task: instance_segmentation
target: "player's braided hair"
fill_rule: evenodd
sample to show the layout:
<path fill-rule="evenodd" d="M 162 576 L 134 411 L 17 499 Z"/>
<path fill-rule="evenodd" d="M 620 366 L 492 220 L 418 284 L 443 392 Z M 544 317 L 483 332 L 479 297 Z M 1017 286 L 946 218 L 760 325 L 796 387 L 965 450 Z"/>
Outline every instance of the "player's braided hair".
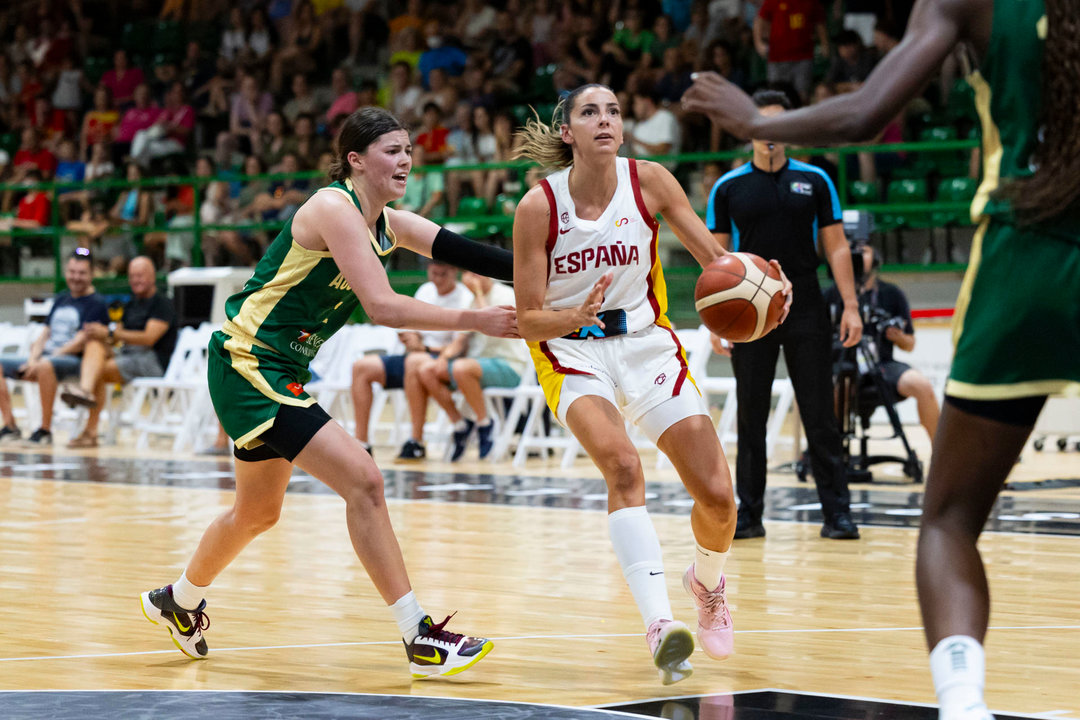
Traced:
<path fill-rule="evenodd" d="M 579 95 L 587 89 L 597 87 L 609 89 L 606 85 L 591 83 L 578 87 L 572 91 L 556 105 L 551 118 L 548 122 L 543 121 L 537 112 L 533 110 L 534 117 L 529 119 L 522 130 L 515 133 L 523 139 L 523 143 L 514 154 L 515 159 L 525 158 L 530 159 L 547 168 L 559 169 L 573 165 L 573 151 L 571 146 L 563 142 L 561 135 L 561 125 L 567 123 Z"/>
<path fill-rule="evenodd" d="M 1040 121 L 1042 136 L 1032 158 L 1038 169 L 1032 176 L 1009 183 L 1001 189 L 1001 195 L 1010 201 L 1020 223 L 1027 224 L 1042 221 L 1060 214 L 1080 199 L 1080 134 L 1075 130 L 1080 110 L 1080 0 L 1045 0 L 1048 30 L 1045 46 L 1043 73 L 1043 106 Z"/>

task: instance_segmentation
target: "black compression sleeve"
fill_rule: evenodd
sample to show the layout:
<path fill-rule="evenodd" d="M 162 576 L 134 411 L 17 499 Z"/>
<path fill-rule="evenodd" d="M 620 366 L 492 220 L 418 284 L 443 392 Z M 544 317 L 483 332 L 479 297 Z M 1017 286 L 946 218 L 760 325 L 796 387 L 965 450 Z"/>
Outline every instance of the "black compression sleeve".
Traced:
<path fill-rule="evenodd" d="M 513 254 L 505 249 L 477 242 L 441 227 L 432 244 L 432 259 L 505 282 L 513 282 Z"/>

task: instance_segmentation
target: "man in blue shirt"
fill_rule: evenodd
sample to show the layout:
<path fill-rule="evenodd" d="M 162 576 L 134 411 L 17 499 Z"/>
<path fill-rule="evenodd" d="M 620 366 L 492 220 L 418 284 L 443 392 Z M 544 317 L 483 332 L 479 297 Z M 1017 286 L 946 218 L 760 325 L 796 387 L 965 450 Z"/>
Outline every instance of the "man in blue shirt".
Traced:
<path fill-rule="evenodd" d="M 38 382 L 42 412 L 41 426 L 26 439 L 31 443 L 47 445 L 52 443 L 51 424 L 54 404 L 59 380 L 79 376 L 82 352 L 87 339 L 83 327 L 86 322 L 109 323 L 105 299 L 92 286 L 92 260 L 89 250 L 78 247 L 67 261 L 65 268 L 65 279 L 68 290 L 59 294 L 55 299 L 44 329 L 32 345 L 28 357 L 0 357 L 4 377 Z M 0 430 L 0 442 L 21 439 L 21 433 L 16 426 L 6 382 L 0 381 L 0 414 L 5 425 Z"/>
<path fill-rule="evenodd" d="M 846 348 L 858 344 L 862 329 L 855 292 L 850 250 L 843 232 L 839 200 L 831 180 L 819 168 L 786 158 L 784 145 L 754 139 L 752 161 L 720 177 L 709 196 L 706 224 L 725 248 L 779 260 L 794 287 L 792 308 L 786 321 L 773 332 L 754 342 L 735 344 L 730 351 L 736 383 L 738 440 L 736 480 L 740 503 L 735 539 L 764 536 L 762 521 L 766 475 L 766 428 L 777 361 L 781 346 L 806 434 L 811 465 L 824 517 L 822 537 L 851 540 L 860 536 L 850 514 L 850 498 L 842 455 L 842 441 L 833 409 L 833 388 L 831 372 L 832 331 L 817 277 L 819 242 L 836 280 L 844 304 L 839 336 Z M 777 114 L 791 107 L 785 94 L 765 89 L 752 97 L 763 114 Z"/>

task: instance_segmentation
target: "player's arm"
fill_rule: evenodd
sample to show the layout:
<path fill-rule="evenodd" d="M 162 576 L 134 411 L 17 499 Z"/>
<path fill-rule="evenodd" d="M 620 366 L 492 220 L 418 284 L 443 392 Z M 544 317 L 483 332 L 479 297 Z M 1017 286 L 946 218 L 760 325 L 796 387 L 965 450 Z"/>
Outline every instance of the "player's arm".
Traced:
<path fill-rule="evenodd" d="M 660 214 L 673 230 L 680 241 L 703 268 L 726 252 L 691 206 L 681 185 L 665 167 L 655 162 L 639 160 L 637 165 L 642 195 L 648 212 L 653 215 Z"/>
<path fill-rule="evenodd" d="M 476 242 L 442 227 L 428 219 L 414 213 L 402 210 L 389 210 L 387 214 L 390 227 L 402 246 L 425 257 L 429 257 L 465 270 L 508 282 L 513 279 L 513 258 L 509 251 L 494 246 Z"/>
<path fill-rule="evenodd" d="M 391 287 L 384 268 L 375 253 L 369 250 L 366 221 L 352 203 L 338 193 L 322 192 L 315 195 L 294 215 L 293 235 L 302 246 L 317 250 L 321 243 L 331 252 L 337 265 L 359 299 L 365 311 L 374 323 L 395 328 L 407 327 L 420 330 L 474 330 L 500 337 L 517 337 L 513 309 L 495 308 L 476 310 L 442 308 L 396 293 Z"/>
<path fill-rule="evenodd" d="M 522 338 L 531 341 L 541 341 L 563 336 L 582 327 L 594 325 L 603 326 L 597 315 L 602 305 L 604 292 L 611 282 L 612 272 L 608 272 L 596 284 L 585 302 L 576 309 L 554 310 L 544 308 L 549 267 L 546 246 L 551 221 L 549 204 L 541 186 L 535 186 L 524 197 L 516 209 L 513 228 L 514 287 L 518 314 L 518 327 Z"/>
<path fill-rule="evenodd" d="M 855 287 L 851 252 L 840 222 L 821 228 L 819 232 L 819 241 L 834 278 L 836 287 L 840 294 L 843 302 L 843 309 L 840 326 L 840 339 L 844 347 L 851 347 L 858 343 L 862 334 L 862 323 L 859 315 Z"/>
<path fill-rule="evenodd" d="M 726 129 L 741 138 L 755 137 L 788 143 L 837 143 L 867 141 L 873 138 L 920 92 L 959 41 L 968 37 L 982 37 L 992 14 L 992 0 L 918 0 L 912 12 L 906 32 L 900 44 L 881 60 L 858 90 L 803 108 L 767 117 L 761 115 L 747 94 L 714 73 L 697 73 L 693 86 L 682 96 L 685 109 L 705 113 Z"/>

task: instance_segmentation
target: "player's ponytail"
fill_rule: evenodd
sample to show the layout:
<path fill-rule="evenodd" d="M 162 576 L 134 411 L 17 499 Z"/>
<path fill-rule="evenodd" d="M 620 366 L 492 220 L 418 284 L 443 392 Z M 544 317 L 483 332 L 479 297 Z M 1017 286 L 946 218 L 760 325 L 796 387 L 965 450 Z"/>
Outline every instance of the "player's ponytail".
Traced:
<path fill-rule="evenodd" d="M 1080 74 L 1080 0 L 1045 0 L 1047 31 L 1043 64 L 1043 106 L 1040 120 L 1041 136 L 1032 158 L 1037 169 L 1033 175 L 1007 184 L 1000 191 L 1001 196 L 1009 200 L 1021 224 L 1029 224 L 1055 217 L 1075 205 L 1080 197 L 1080 134 L 1076 130 L 1077 110 L 1080 106 L 1080 85 L 1076 82 Z"/>
<path fill-rule="evenodd" d="M 576 103 L 577 97 L 586 89 L 597 87 L 608 89 L 605 85 L 593 83 L 581 86 L 572 91 L 555 106 L 551 119 L 547 122 L 543 121 L 534 108 L 534 117 L 529 119 L 523 128 L 515 134 L 524 140 L 514 155 L 515 159 L 530 159 L 547 168 L 560 169 L 573 165 L 573 151 L 571 146 L 562 140 L 561 126 L 567 123 Z"/>

